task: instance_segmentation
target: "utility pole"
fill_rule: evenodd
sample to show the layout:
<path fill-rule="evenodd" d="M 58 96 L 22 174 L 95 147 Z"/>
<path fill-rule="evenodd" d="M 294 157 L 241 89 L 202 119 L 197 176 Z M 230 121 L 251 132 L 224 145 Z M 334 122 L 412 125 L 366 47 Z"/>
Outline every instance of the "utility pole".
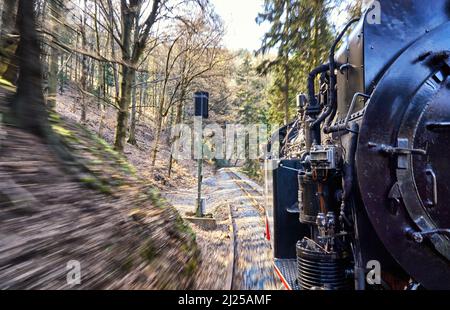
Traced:
<path fill-rule="evenodd" d="M 207 119 L 208 117 L 209 93 L 201 91 L 194 94 L 195 118 L 200 120 L 199 133 L 197 133 L 199 141 L 196 141 L 197 145 L 196 145 L 200 150 L 199 155 L 197 159 L 198 167 L 198 182 L 197 191 L 198 189 L 196 204 L 196 217 L 203 217 L 205 212 L 205 201 L 202 197 L 201 190 L 202 192 L 203 170 L 203 119 Z"/>

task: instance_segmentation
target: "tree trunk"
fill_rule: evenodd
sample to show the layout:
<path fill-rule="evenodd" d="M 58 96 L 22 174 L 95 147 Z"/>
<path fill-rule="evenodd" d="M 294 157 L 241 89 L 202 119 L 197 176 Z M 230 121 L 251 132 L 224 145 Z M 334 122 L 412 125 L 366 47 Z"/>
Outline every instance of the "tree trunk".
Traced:
<path fill-rule="evenodd" d="M 125 65 L 122 65 L 122 78 L 120 91 L 119 110 L 117 114 L 117 124 L 115 142 L 114 146 L 117 151 L 123 152 L 127 133 L 129 114 L 129 107 L 131 99 L 131 94 L 132 84 L 134 80 L 135 70 Z"/>
<path fill-rule="evenodd" d="M 115 63 L 112 64 L 113 70 L 114 81 L 115 89 L 115 99 L 118 104 L 118 102 L 120 94 L 120 86 L 118 69 L 118 65 Z M 111 56 L 114 61 L 116 58 L 114 39 L 113 34 L 111 33 L 109 38 L 111 51 Z M 108 16 L 110 24 L 112 28 L 114 16 L 113 6 L 111 0 L 108 1 L 110 11 L 109 12 L 109 16 Z"/>
<path fill-rule="evenodd" d="M 133 87 L 132 91 L 132 95 L 131 114 L 131 118 L 130 131 L 129 136 L 128 143 L 132 145 L 137 145 L 136 136 L 135 138 L 136 124 L 136 104 L 137 100 L 136 95 L 136 87 Z M 135 79 L 134 84 L 136 81 Z"/>
<path fill-rule="evenodd" d="M 4 0 L 1 18 L 1 29 L 0 34 L 2 41 L 4 38 L 4 36 L 12 33 L 15 32 L 17 33 L 16 22 L 16 18 L 18 5 L 18 1 L 16 0 Z"/>
<path fill-rule="evenodd" d="M 75 62 L 74 79 L 72 79 L 76 82 L 78 82 L 78 78 L 79 58 L 78 54 L 75 54 Z M 78 32 L 77 32 L 75 44 L 77 49 L 79 48 L 79 36 Z"/>
<path fill-rule="evenodd" d="M 59 91 L 61 95 L 64 93 L 65 80 L 67 77 L 67 64 L 65 61 L 65 54 L 63 53 L 61 53 L 60 62 L 60 67 L 59 71 L 60 77 Z"/>
<path fill-rule="evenodd" d="M 89 58 L 88 59 L 88 77 L 89 81 L 87 89 L 91 92 L 94 90 L 94 78 L 96 69 L 95 68 L 95 64 L 93 60 Z"/>
<path fill-rule="evenodd" d="M 47 104 L 50 109 L 54 109 L 56 106 L 57 89 L 58 83 L 58 76 L 57 78 L 58 70 L 58 59 L 59 53 L 56 47 L 51 47 L 50 55 L 50 67 L 48 81 L 48 85 Z"/>
<path fill-rule="evenodd" d="M 289 116 L 289 94 L 290 82 L 289 53 L 285 51 L 284 60 L 284 74 L 285 82 L 283 91 L 284 103 L 284 110 L 285 114 L 284 125 L 288 125 L 290 117 Z M 287 34 L 290 28 L 290 14 L 292 14 L 291 9 L 291 2 L 287 0 L 286 5 L 286 21 L 284 31 Z"/>
<path fill-rule="evenodd" d="M 48 82 L 48 92 L 47 103 L 50 109 L 54 109 L 56 106 L 56 101 L 58 81 L 59 59 L 60 53 L 54 42 L 50 48 L 50 66 Z M 55 19 L 60 20 L 62 15 L 61 12 L 62 11 L 61 4 L 63 6 L 64 0 L 49 0 L 49 4 L 51 12 Z M 61 26 L 56 20 L 52 20 L 51 27 L 51 32 L 55 34 L 58 38 L 59 30 Z"/>
<path fill-rule="evenodd" d="M 132 85 L 135 79 L 135 70 L 131 61 L 131 47 L 132 41 L 131 37 L 135 22 L 134 18 L 136 13 L 126 6 L 126 2 L 122 2 L 121 8 L 122 16 L 122 35 L 121 39 L 122 47 L 122 58 L 123 62 L 120 66 L 122 75 L 121 79 L 119 100 L 118 104 L 119 108 L 117 115 L 117 123 L 114 147 L 116 151 L 123 152 L 125 144 L 128 126 L 129 114 L 129 108 L 131 100 L 131 95 Z"/>
<path fill-rule="evenodd" d="M 137 116 L 137 122 L 140 122 L 142 115 L 142 106 L 145 101 L 145 99 L 147 91 L 144 87 L 144 85 L 143 83 L 140 87 L 139 100 L 139 104 Z M 143 77 L 147 78 L 146 75 Z"/>
<path fill-rule="evenodd" d="M 0 63 L 0 77 L 14 84 L 16 83 L 17 73 L 18 72 L 16 54 L 18 43 L 18 37 L 17 39 L 18 31 L 16 21 L 18 2 L 17 0 L 5 0 L 1 18 L 2 22 L 0 34 L 0 54 L 5 60 Z"/>
<path fill-rule="evenodd" d="M 88 59 L 86 55 L 82 55 L 82 69 L 80 81 L 82 103 L 81 116 L 81 123 L 86 123 L 87 117 L 87 103 L 86 96 L 85 92 L 87 91 L 88 73 L 89 69 L 88 64 Z M 84 11 L 83 15 L 83 19 L 81 27 L 81 31 L 82 49 L 85 50 L 87 49 L 86 26 L 86 14 Z M 86 0 L 84 0 L 84 5 L 86 8 Z"/>
<path fill-rule="evenodd" d="M 18 126 L 40 136 L 45 136 L 49 129 L 48 124 L 48 115 L 45 106 L 45 102 L 42 89 L 42 72 L 40 58 L 40 44 L 35 26 L 34 5 L 34 1 L 30 0 L 19 0 L 18 11 L 18 26 L 20 34 L 20 39 L 18 49 L 19 74 L 17 92 L 12 103 L 12 112 Z"/>
<path fill-rule="evenodd" d="M 166 94 L 168 80 L 168 76 L 166 73 L 166 77 L 163 86 L 161 94 L 161 98 L 157 114 L 157 128 L 155 137 L 154 146 L 152 152 L 152 157 L 151 166 L 154 167 L 156 162 L 157 156 L 157 154 L 159 150 L 159 146 L 160 138 L 162 130 L 163 116 L 165 104 Z"/>
<path fill-rule="evenodd" d="M 99 62 L 98 74 L 99 78 L 98 85 L 98 97 L 99 97 L 97 101 L 98 108 L 101 109 L 102 104 L 102 100 L 100 99 L 105 99 L 105 63 L 101 62 L 100 64 Z M 101 54 L 100 53 L 100 38 L 98 26 L 98 5 L 97 0 L 95 0 L 94 5 L 95 3 L 94 18 L 94 26 L 96 38 L 97 53 Z"/>
<path fill-rule="evenodd" d="M 119 109 L 117 116 L 117 124 L 115 142 L 114 148 L 118 151 L 123 152 L 126 136 L 129 113 L 129 107 L 131 100 L 131 92 L 136 74 L 136 67 L 143 52 L 152 26 L 156 21 L 156 17 L 158 13 L 161 1 L 159 0 L 154 0 L 151 11 L 143 25 L 144 30 L 141 34 L 139 22 L 140 13 L 143 2 L 139 1 L 130 1 L 128 5 L 126 1 L 121 1 L 121 9 L 122 23 L 121 40 L 122 62 L 121 66 L 122 74 L 122 79 L 120 92 Z M 132 37 L 133 31 L 137 40 L 135 39 L 132 45 Z"/>
<path fill-rule="evenodd" d="M 106 111 L 106 105 L 102 104 L 100 106 L 100 112 L 101 116 L 99 124 L 98 135 L 101 137 L 103 134 L 103 130 L 105 125 Z"/>
<path fill-rule="evenodd" d="M 179 104 L 177 105 L 176 116 L 176 120 L 175 118 L 176 125 L 181 124 L 183 116 L 183 110 L 184 102 L 186 94 L 186 89 L 183 85 L 181 91 L 181 96 Z M 168 177 L 170 178 L 171 176 L 173 164 L 173 149 L 170 154 L 169 162 Z M 170 145 L 172 148 L 173 142 L 174 144 L 175 139 L 180 139 L 181 133 L 178 134 L 178 135 L 174 140 L 170 141 Z"/>
<path fill-rule="evenodd" d="M 70 70 L 69 77 L 70 81 L 73 81 L 74 79 L 74 73 L 73 75 L 74 69 L 74 64 L 76 56 L 75 57 L 72 53 L 72 56 L 70 60 Z"/>
<path fill-rule="evenodd" d="M 290 117 L 289 116 L 289 93 L 290 81 L 288 59 L 286 59 L 286 62 L 284 71 L 285 79 L 285 83 L 283 91 L 284 100 L 284 104 L 285 118 L 284 123 L 286 126 L 289 122 Z"/>
<path fill-rule="evenodd" d="M 154 167 L 156 163 L 157 155 L 157 154 L 159 150 L 159 146 L 160 138 L 162 130 L 162 113 L 158 113 L 157 118 L 157 128 L 155 136 L 154 146 L 152 151 L 152 155 L 151 166 Z"/>
<path fill-rule="evenodd" d="M 131 118 L 130 131 L 129 136 L 128 143 L 132 145 L 137 145 L 136 136 L 135 138 L 136 122 L 136 92 L 137 86 L 135 85 L 136 83 L 136 73 L 134 76 L 132 90 L 132 101 L 131 106 L 132 104 Z M 134 23 L 135 21 L 134 30 L 135 28 L 134 37 L 134 42 L 138 42 L 139 38 L 139 20 L 136 16 Z"/>

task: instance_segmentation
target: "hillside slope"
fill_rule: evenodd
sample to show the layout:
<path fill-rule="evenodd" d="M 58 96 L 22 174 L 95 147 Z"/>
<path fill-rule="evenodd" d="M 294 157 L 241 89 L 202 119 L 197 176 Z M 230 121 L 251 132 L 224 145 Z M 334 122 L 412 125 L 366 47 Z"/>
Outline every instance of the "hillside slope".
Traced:
<path fill-rule="evenodd" d="M 2 125 L 0 159 L 0 289 L 14 288 L 23 289 L 187 289 L 192 287 L 194 274 L 199 263 L 199 257 L 194 234 L 183 222 L 177 212 L 164 201 L 154 189 L 137 176 L 132 166 L 120 155 L 114 152 L 108 144 L 94 134 L 71 121 L 52 115 L 52 127 L 86 172 L 74 174 L 72 169 L 56 155 L 55 149 L 40 139 L 17 128 Z M 67 263 L 74 260 L 81 263 L 81 284 L 73 287 L 67 283 Z M 4 94 L 0 94 L 2 112 L 6 109 Z"/>
<path fill-rule="evenodd" d="M 171 151 L 171 147 L 169 142 L 170 134 L 170 128 L 164 128 L 161 137 L 158 154 L 155 166 L 152 166 L 152 151 L 154 146 L 155 132 L 154 115 L 146 113 L 142 113 L 138 118 L 136 126 L 136 134 L 137 145 L 133 145 L 126 143 L 124 150 L 125 157 L 136 167 L 136 172 L 138 176 L 146 180 L 155 187 L 163 191 L 179 188 L 189 188 L 196 184 L 196 161 L 192 160 L 185 160 L 178 162 L 174 161 L 171 177 L 168 176 L 168 162 Z M 83 126 L 96 133 L 109 144 L 113 146 L 116 124 L 117 110 L 107 104 L 103 109 L 98 107 L 98 102 L 93 98 L 86 98 L 86 122 Z M 64 94 L 58 93 L 57 98 L 56 112 L 66 119 L 76 123 L 80 122 L 82 111 L 80 102 L 81 97 L 74 84 L 65 85 Z M 210 167 L 206 165 L 204 173 L 212 174 Z"/>

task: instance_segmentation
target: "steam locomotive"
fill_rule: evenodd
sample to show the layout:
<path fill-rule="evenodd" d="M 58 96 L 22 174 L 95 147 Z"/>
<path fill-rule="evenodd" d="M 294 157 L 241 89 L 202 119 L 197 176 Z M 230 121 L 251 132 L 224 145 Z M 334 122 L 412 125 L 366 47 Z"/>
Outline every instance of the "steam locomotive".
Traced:
<path fill-rule="evenodd" d="M 269 143 L 265 164 L 265 175 L 267 236 L 272 242 L 275 269 L 287 288 L 304 290 L 421 289 L 450 289 L 450 1 L 442 0 L 382 0 L 373 2 L 361 17 L 350 21 L 332 44 L 327 63 L 319 66 L 310 73 L 307 82 L 308 94 L 297 96 L 298 115 L 293 122 L 275 132 Z"/>

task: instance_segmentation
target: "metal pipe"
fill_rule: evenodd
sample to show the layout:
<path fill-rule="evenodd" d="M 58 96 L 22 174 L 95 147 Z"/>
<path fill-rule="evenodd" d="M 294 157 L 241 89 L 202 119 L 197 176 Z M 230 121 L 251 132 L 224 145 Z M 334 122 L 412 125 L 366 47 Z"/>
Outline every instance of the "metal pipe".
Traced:
<path fill-rule="evenodd" d="M 329 98 L 328 94 L 330 89 L 326 89 L 326 85 L 327 86 L 329 81 L 329 77 L 325 75 L 329 72 L 323 72 L 320 77 L 321 85 L 321 94 L 325 94 L 323 96 L 323 102 L 326 102 L 325 107 L 325 111 L 320 115 L 318 117 L 310 126 L 312 127 L 319 126 L 320 128 L 320 124 L 329 116 L 332 111 L 331 107 L 329 103 Z M 323 85 L 325 89 L 326 90 L 322 90 Z"/>
<path fill-rule="evenodd" d="M 348 125 L 350 121 L 350 119 L 357 101 L 358 97 L 363 97 L 367 99 L 371 99 L 369 95 L 362 93 L 358 92 L 354 94 L 354 95 L 350 106 L 343 124 L 331 126 L 327 126 L 324 128 L 324 132 L 328 134 L 329 133 L 335 132 L 343 130 L 349 130 Z"/>
<path fill-rule="evenodd" d="M 332 110 L 331 106 L 327 106 L 325 109 L 325 111 L 309 126 L 314 127 L 319 125 L 331 114 Z"/>
<path fill-rule="evenodd" d="M 308 87 L 308 105 L 305 111 L 305 116 L 306 116 L 304 124 L 306 140 L 306 148 L 308 152 L 314 143 L 320 144 L 321 137 L 320 136 L 320 127 L 314 127 L 310 124 L 314 123 L 321 109 L 319 105 L 315 96 L 315 79 L 318 74 L 328 71 L 329 67 L 329 64 L 322 64 L 311 71 L 308 76 L 307 89 Z"/>
<path fill-rule="evenodd" d="M 359 92 L 358 92 L 354 94 L 354 95 L 350 106 L 344 123 L 345 127 L 346 128 L 350 120 L 350 118 L 352 114 L 357 101 L 358 97 L 363 97 L 367 99 L 370 99 L 370 96 L 366 94 Z"/>
<path fill-rule="evenodd" d="M 315 96 L 315 79 L 318 74 L 328 71 L 330 67 L 328 63 L 327 64 L 323 64 L 317 67 L 310 72 L 308 76 L 307 86 L 308 90 L 308 100 L 309 102 L 307 110 L 307 115 L 308 113 L 308 108 L 311 114 L 318 114 L 317 109 L 319 108 L 316 97 Z"/>

